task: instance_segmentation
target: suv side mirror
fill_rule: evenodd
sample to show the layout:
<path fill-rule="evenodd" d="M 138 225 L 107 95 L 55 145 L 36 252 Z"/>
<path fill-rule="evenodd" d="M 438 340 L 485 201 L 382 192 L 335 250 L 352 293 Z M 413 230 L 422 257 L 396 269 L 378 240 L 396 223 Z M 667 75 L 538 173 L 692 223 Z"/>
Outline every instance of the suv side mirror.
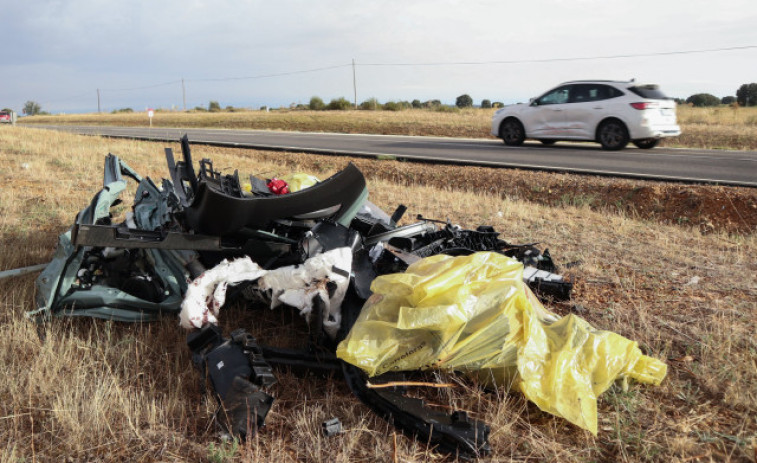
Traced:
<path fill-rule="evenodd" d="M 530 98 L 529 101 L 529 105 L 532 106 L 538 106 L 538 103 L 535 98 Z"/>

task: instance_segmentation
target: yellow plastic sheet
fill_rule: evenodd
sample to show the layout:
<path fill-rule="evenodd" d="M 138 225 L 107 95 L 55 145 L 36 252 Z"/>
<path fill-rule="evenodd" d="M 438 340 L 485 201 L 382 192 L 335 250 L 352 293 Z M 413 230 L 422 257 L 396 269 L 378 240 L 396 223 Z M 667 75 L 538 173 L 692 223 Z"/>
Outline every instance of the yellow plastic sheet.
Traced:
<path fill-rule="evenodd" d="M 366 302 L 355 325 L 336 351 L 339 358 L 359 367 L 372 376 L 395 370 L 439 369 L 469 372 L 496 386 L 510 385 L 544 410 L 597 434 L 596 398 L 617 379 L 626 377 L 657 385 L 665 378 L 667 367 L 662 361 L 642 355 L 636 343 L 612 332 L 596 330 L 585 321 L 573 315 L 559 318 L 545 309 L 522 280 L 523 265 L 517 261 L 497 253 L 481 252 L 461 257 L 438 255 L 423 259 L 410 266 L 405 273 L 380 276 L 372 283 L 373 296 Z"/>
<path fill-rule="evenodd" d="M 317 177 L 308 174 L 302 173 L 294 173 L 281 177 L 287 184 L 290 192 L 296 192 L 312 186 L 316 184 L 320 181 Z"/>

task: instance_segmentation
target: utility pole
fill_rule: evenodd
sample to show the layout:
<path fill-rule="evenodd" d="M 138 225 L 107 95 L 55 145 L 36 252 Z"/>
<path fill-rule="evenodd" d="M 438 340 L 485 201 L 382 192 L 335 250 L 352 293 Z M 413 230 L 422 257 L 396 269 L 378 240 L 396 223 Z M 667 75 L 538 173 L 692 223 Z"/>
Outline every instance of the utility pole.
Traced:
<path fill-rule="evenodd" d="M 355 65 L 355 61 L 353 57 L 352 61 L 353 79 L 354 103 L 354 106 L 356 110 L 357 108 L 357 104 L 356 83 L 356 78 Z"/>
<path fill-rule="evenodd" d="M 185 83 L 184 78 L 181 79 L 182 85 L 183 103 L 183 109 L 186 113 L 186 98 Z"/>
<path fill-rule="evenodd" d="M 102 112 L 101 111 L 100 96 L 100 90 L 98 87 L 97 91 L 97 95 L 98 109 L 98 113 Z"/>

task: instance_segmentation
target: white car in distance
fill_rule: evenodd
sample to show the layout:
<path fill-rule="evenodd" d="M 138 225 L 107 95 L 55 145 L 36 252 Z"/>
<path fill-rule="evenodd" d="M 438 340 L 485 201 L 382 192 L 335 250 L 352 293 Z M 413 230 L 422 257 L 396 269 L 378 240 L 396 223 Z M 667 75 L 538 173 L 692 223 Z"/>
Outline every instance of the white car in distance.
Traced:
<path fill-rule="evenodd" d="M 531 99 L 530 103 L 510 105 L 498 110 L 493 114 L 491 134 L 500 138 L 509 146 L 520 146 L 525 139 L 536 139 L 547 145 L 563 140 L 584 141 L 597 141 L 605 150 L 621 150 L 631 141 L 639 148 L 650 149 L 657 145 L 661 138 L 680 135 L 680 129 L 676 121 L 676 103 L 660 91 L 657 85 L 636 83 L 632 80 L 628 82 L 612 81 L 576 81 L 566 82 L 536 98 Z"/>

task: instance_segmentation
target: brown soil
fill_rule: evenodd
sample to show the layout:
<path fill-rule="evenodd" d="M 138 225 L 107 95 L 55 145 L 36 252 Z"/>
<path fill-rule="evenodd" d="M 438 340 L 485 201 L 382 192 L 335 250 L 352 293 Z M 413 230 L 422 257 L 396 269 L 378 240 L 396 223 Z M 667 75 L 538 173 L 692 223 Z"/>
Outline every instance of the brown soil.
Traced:
<path fill-rule="evenodd" d="M 302 168 L 325 170 L 339 167 L 350 161 L 357 165 L 368 178 L 390 180 L 399 186 L 426 185 L 448 189 L 476 192 L 494 192 L 505 198 L 529 201 L 552 206 L 584 206 L 594 209 L 663 223 L 697 228 L 704 234 L 714 232 L 749 234 L 757 232 L 757 189 L 749 188 L 634 180 L 585 175 L 548 173 L 504 168 L 466 167 L 385 160 L 357 159 L 338 156 L 322 156 L 282 153 L 270 153 L 271 160 Z M 244 156 L 247 151 L 238 149 L 239 155 Z"/>

